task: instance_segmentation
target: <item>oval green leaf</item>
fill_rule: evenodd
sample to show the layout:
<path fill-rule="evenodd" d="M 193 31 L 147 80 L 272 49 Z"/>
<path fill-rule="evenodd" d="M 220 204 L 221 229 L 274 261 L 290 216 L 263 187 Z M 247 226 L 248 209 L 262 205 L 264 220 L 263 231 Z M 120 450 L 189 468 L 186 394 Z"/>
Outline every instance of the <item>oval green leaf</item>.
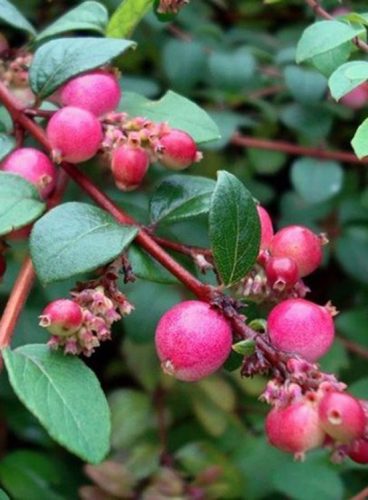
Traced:
<path fill-rule="evenodd" d="M 134 30 L 136 26 L 148 11 L 152 5 L 153 0 L 123 0 L 112 16 L 107 27 L 107 36 L 117 38 L 122 38 L 126 36 L 130 36 Z"/>
<path fill-rule="evenodd" d="M 212 196 L 209 217 L 209 233 L 215 264 L 223 283 L 228 286 L 233 285 L 243 278 L 255 263 L 259 251 L 260 239 L 260 224 L 255 203 L 250 193 L 240 181 L 233 175 L 225 171 L 219 171 L 217 184 Z"/>
<path fill-rule="evenodd" d="M 342 97 L 367 80 L 368 76 L 368 62 L 364 61 L 352 61 L 342 65 L 334 71 L 330 77 L 328 82 L 332 97 L 336 100 L 338 100 Z M 353 69 L 355 73 L 351 73 Z"/>
<path fill-rule="evenodd" d="M 357 157 L 361 159 L 368 155 L 368 117 L 361 124 L 356 131 L 352 140 L 351 144 Z"/>
<path fill-rule="evenodd" d="M 167 284 L 175 284 L 179 281 L 172 275 L 159 263 L 155 260 L 146 252 L 136 245 L 131 245 L 128 252 L 128 258 L 133 270 L 134 274 L 141 279 L 158 283 Z"/>
<path fill-rule="evenodd" d="M 66 356 L 59 352 L 52 351 L 45 345 L 34 344 L 21 347 L 13 351 L 6 349 L 2 352 L 10 382 L 16 394 L 23 403 L 39 420 L 49 433 L 52 438 L 82 459 L 92 463 L 98 463 L 104 458 L 109 449 L 110 427 L 110 418 L 108 405 L 99 383 L 93 372 L 78 357 Z"/>
<path fill-rule="evenodd" d="M 41 281 L 45 284 L 61 280 L 86 272 L 91 271 L 114 260 L 131 243 L 138 231 L 136 227 L 122 225 L 116 222 L 114 218 L 106 212 L 92 205 L 76 202 L 70 202 L 61 205 L 51 210 L 34 225 L 30 241 L 31 256 L 37 273 Z"/>
<path fill-rule="evenodd" d="M 22 227 L 38 218 L 42 214 L 46 207 L 45 203 L 41 202 L 37 191 L 35 187 L 20 176 L 4 172 L 0 172 L 0 236 Z"/>
<path fill-rule="evenodd" d="M 7 0 L 0 0 L 0 20 L 13 27 L 29 33 L 33 35 L 37 34 L 34 28 L 28 20 L 24 17 L 20 11 Z"/>
<path fill-rule="evenodd" d="M 59 86 L 72 77 L 86 71 L 103 65 L 124 52 L 129 48 L 135 45 L 135 42 L 128 40 L 120 40 L 105 38 L 86 37 L 82 38 L 68 38 L 56 39 L 48 42 L 41 46 L 36 52 L 29 73 L 31 88 L 40 98 L 44 98 L 53 93 Z"/>

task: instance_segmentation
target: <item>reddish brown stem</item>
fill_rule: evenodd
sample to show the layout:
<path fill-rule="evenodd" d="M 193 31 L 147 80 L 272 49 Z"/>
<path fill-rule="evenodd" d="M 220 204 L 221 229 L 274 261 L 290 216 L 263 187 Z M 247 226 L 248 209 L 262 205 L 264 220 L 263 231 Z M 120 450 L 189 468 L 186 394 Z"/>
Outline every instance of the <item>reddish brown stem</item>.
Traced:
<path fill-rule="evenodd" d="M 247 136 L 236 133 L 232 138 L 232 143 L 238 146 L 267 150 L 283 152 L 292 155 L 296 155 L 307 156 L 326 160 L 328 159 L 335 160 L 347 163 L 358 164 L 368 164 L 368 157 L 360 160 L 355 156 L 355 154 L 342 151 L 329 151 L 324 149 L 299 146 L 288 142 L 275 140 L 260 139 L 249 136 Z"/>
<path fill-rule="evenodd" d="M 364 500 L 368 499 L 368 487 L 366 487 L 356 495 L 355 496 L 350 498 L 350 500 Z"/>

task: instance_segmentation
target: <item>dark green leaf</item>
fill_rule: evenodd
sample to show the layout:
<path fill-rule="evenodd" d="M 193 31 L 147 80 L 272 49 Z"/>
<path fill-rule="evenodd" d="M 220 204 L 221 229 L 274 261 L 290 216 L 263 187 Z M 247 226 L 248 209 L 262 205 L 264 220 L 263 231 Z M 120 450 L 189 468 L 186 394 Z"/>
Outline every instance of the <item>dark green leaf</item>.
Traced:
<path fill-rule="evenodd" d="M 326 78 L 316 71 L 302 68 L 295 66 L 287 66 L 284 71 L 285 82 L 293 97 L 298 101 L 305 104 L 318 102 L 323 98 L 327 88 L 327 83 Z"/>
<path fill-rule="evenodd" d="M 337 240 L 335 249 L 337 258 L 342 268 L 351 276 L 357 280 L 364 283 L 368 284 L 368 269 L 367 265 L 368 245 L 368 226 L 348 226 L 344 231 L 341 237 Z"/>
<path fill-rule="evenodd" d="M 254 57 L 250 51 L 245 47 L 241 47 L 233 51 L 229 52 L 221 51 L 222 52 L 212 51 L 208 60 L 210 77 L 209 75 L 210 83 L 217 88 L 233 91 L 242 89 L 245 83 L 253 77 L 256 69 L 256 62 Z"/>
<path fill-rule="evenodd" d="M 297 131 L 302 133 L 310 139 L 319 140 L 323 137 L 327 136 L 331 129 L 333 121 L 331 114 L 325 109 L 320 106 L 312 105 L 307 106 L 295 103 L 283 107 L 280 113 L 280 120 L 293 132 Z"/>
<path fill-rule="evenodd" d="M 160 264 L 147 253 L 139 247 L 135 245 L 131 245 L 128 252 L 128 257 L 129 261 L 132 266 L 134 274 L 141 279 L 164 284 L 173 284 L 178 283 L 177 279 L 172 275 Z"/>
<path fill-rule="evenodd" d="M 137 228 L 130 226 L 125 226 L 118 223 L 111 215 L 97 207 L 83 203 L 75 202 L 70 202 L 61 205 L 51 210 L 35 224 L 31 236 L 31 256 L 40 280 L 45 284 L 63 279 L 93 270 L 114 260 L 131 242 L 137 234 Z"/>
<path fill-rule="evenodd" d="M 339 333 L 340 333 L 345 337 L 352 341 L 362 345 L 368 349 L 368 340 L 367 329 L 366 325 L 368 324 L 368 310 L 364 307 L 361 308 L 356 308 L 344 311 L 339 314 L 336 318 L 336 327 Z"/>
<path fill-rule="evenodd" d="M 6 349 L 2 353 L 11 384 L 18 397 L 24 404 L 40 421 L 54 439 L 84 460 L 93 463 L 97 463 L 103 459 L 109 448 L 110 423 L 108 406 L 98 381 L 93 372 L 77 357 L 67 356 L 59 352 L 53 352 L 45 345 L 34 344 L 21 347 L 13 351 Z"/>
<path fill-rule="evenodd" d="M 9 134 L 1 133 L 0 136 L 0 160 L 1 160 L 7 156 L 15 147 L 15 141 L 14 137 L 7 135 Z"/>
<path fill-rule="evenodd" d="M 177 222 L 203 214 L 208 213 L 210 206 L 210 199 L 216 184 L 213 180 L 206 178 L 197 176 L 181 175 L 178 174 L 167 177 L 160 183 L 153 195 L 150 202 L 150 212 L 151 220 L 154 224 L 163 223 L 167 224 Z"/>
<path fill-rule="evenodd" d="M 11 4 L 8 0 L 0 0 L 0 20 L 4 21 L 7 24 L 13 27 L 27 32 L 31 34 L 31 35 L 35 35 L 36 33 L 35 29 L 16 7 Z"/>
<path fill-rule="evenodd" d="M 254 264 L 258 255 L 260 239 L 260 223 L 255 204 L 251 195 L 242 183 L 233 175 L 224 171 L 219 171 L 217 184 L 211 200 L 211 207 L 209 217 L 210 227 L 209 231 L 212 249 L 217 270 L 224 284 L 229 286 L 237 282 L 244 277 Z"/>
<path fill-rule="evenodd" d="M 131 36 L 136 26 L 148 11 L 152 4 L 153 0 L 123 0 L 118 8 L 113 14 L 107 28 L 107 36 L 118 38 L 122 38 L 126 36 Z"/>
<path fill-rule="evenodd" d="M 45 203 L 41 202 L 37 191 L 35 187 L 20 176 L 4 172 L 0 172 L 0 235 L 4 235 L 33 221 L 39 217 L 46 208 Z"/>
<path fill-rule="evenodd" d="M 121 110 L 133 116 L 144 116 L 156 122 L 167 121 L 171 126 L 185 131 L 190 134 L 197 143 L 207 142 L 220 138 L 219 129 L 206 112 L 193 102 L 182 96 L 169 90 L 162 98 L 156 101 L 151 101 L 140 95 L 126 92 L 122 101 Z"/>
<path fill-rule="evenodd" d="M 38 41 L 47 37 L 70 31 L 84 30 L 91 31 L 96 31 L 102 34 L 104 33 L 108 20 L 108 12 L 104 5 L 96 1 L 89 0 L 82 3 L 62 16 L 49 26 L 39 33 L 36 39 Z"/>
<path fill-rule="evenodd" d="M 59 86 L 72 77 L 78 74 L 105 64 L 131 47 L 135 45 L 134 41 L 103 38 L 85 37 L 83 38 L 68 38 L 56 39 L 48 42 L 41 46 L 36 52 L 29 73 L 31 88 L 40 98 L 44 98 L 53 93 Z"/>
<path fill-rule="evenodd" d="M 368 377 L 364 377 L 353 383 L 353 384 L 349 385 L 349 393 L 358 398 L 367 400 L 368 398 Z"/>
<path fill-rule="evenodd" d="M 203 75 L 203 69 L 206 59 L 206 55 L 201 44 L 195 41 L 188 43 L 184 41 L 172 39 L 165 45 L 163 53 L 163 63 L 165 71 L 172 85 L 177 89 L 183 91 L 193 88 L 201 79 Z"/>

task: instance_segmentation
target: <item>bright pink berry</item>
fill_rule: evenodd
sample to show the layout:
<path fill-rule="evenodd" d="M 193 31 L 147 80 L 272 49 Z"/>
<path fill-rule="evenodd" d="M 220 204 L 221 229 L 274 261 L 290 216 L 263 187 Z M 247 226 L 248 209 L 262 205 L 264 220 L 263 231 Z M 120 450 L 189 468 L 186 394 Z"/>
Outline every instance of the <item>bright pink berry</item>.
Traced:
<path fill-rule="evenodd" d="M 272 288 L 276 290 L 281 291 L 288 289 L 295 285 L 299 278 L 298 268 L 294 260 L 287 257 L 270 257 L 266 264 L 265 270 L 268 281 Z"/>
<path fill-rule="evenodd" d="M 77 163 L 85 161 L 96 155 L 102 141 L 102 129 L 100 123 L 95 115 L 86 110 L 76 107 L 68 106 L 57 111 L 51 118 L 48 123 L 46 132 L 52 148 L 56 154 L 61 156 L 63 160 L 73 163 Z"/>
<path fill-rule="evenodd" d="M 353 443 L 350 450 L 348 454 L 351 459 L 356 462 L 362 464 L 368 464 L 368 439 L 363 438 L 358 440 Z"/>
<path fill-rule="evenodd" d="M 196 144 L 190 135 L 181 130 L 176 129 L 172 129 L 160 138 L 160 145 L 164 148 L 160 159 L 161 163 L 166 167 L 173 170 L 181 170 L 187 168 L 193 163 L 201 159 L 201 154 L 198 152 Z"/>
<path fill-rule="evenodd" d="M 157 325 L 155 339 L 156 349 L 164 371 L 180 380 L 187 381 L 197 381 L 211 374 L 220 368 L 230 354 L 232 342 L 232 332 L 228 321 L 218 312 L 210 307 L 210 305 L 204 302 L 192 300 L 182 302 L 173 307 L 164 314 Z"/>
<path fill-rule="evenodd" d="M 46 199 L 51 193 L 55 187 L 57 176 L 57 171 L 54 165 L 51 161 L 45 154 L 38 150 L 33 148 L 19 148 L 7 156 L 1 165 L 1 170 L 22 176 L 24 179 L 35 185 L 42 199 Z"/>
<path fill-rule="evenodd" d="M 112 172 L 117 186 L 120 189 L 124 191 L 130 191 L 136 189 L 141 183 L 146 173 L 149 166 L 149 155 L 144 149 L 138 146 L 138 147 L 126 145 L 122 145 L 114 150 L 112 154 L 111 165 Z"/>
<path fill-rule="evenodd" d="M 116 109 L 119 103 L 121 96 L 121 91 L 117 76 L 109 71 L 101 70 L 96 70 L 78 76 L 69 81 L 59 90 L 58 95 L 60 103 L 64 106 L 74 106 L 85 109 L 97 116 L 100 116 Z"/>
<path fill-rule="evenodd" d="M 345 95 L 341 98 L 340 102 L 346 106 L 354 110 L 360 109 L 367 105 L 368 97 L 368 86 L 366 82 L 364 82 Z"/>
<path fill-rule="evenodd" d="M 320 424 L 318 412 L 313 403 L 306 401 L 299 401 L 282 408 L 273 408 L 266 418 L 265 426 L 268 439 L 271 444 L 283 451 L 296 454 L 301 454 L 308 450 L 315 448 L 323 444 L 325 434 Z"/>
<path fill-rule="evenodd" d="M 4 256 L 0 254 L 0 281 L 4 275 L 6 271 L 7 266 L 5 257 Z"/>
<path fill-rule="evenodd" d="M 322 259 L 321 240 L 317 235 L 307 228 L 303 226 L 292 225 L 284 228 L 277 232 L 274 236 L 271 243 L 270 248 L 271 255 L 275 257 L 288 257 L 294 260 L 298 268 L 299 276 L 303 277 L 314 271 L 320 264 Z"/>
<path fill-rule="evenodd" d="M 365 430 L 365 413 L 359 401 L 347 393 L 332 391 L 325 394 L 322 398 L 319 404 L 319 414 L 322 427 L 328 435 L 340 443 L 347 444 L 354 440 L 362 437 Z"/>
<path fill-rule="evenodd" d="M 257 211 L 259 216 L 261 229 L 261 233 L 260 250 L 264 250 L 269 247 L 273 237 L 274 233 L 272 222 L 270 217 L 267 211 L 261 206 L 257 204 Z"/>
<path fill-rule="evenodd" d="M 68 299 L 59 299 L 48 304 L 40 316 L 40 326 L 47 328 L 50 333 L 59 336 L 68 336 L 78 331 L 82 324 L 83 318 L 83 313 L 81 307 L 73 301 Z"/>
<path fill-rule="evenodd" d="M 273 345 L 278 349 L 283 351 L 300 355 L 308 361 L 314 362 L 326 353 L 330 348 L 334 338 L 334 324 L 330 311 L 326 308 L 306 300 L 298 298 L 283 301 L 274 307 L 268 317 L 267 325 L 268 334 Z"/>

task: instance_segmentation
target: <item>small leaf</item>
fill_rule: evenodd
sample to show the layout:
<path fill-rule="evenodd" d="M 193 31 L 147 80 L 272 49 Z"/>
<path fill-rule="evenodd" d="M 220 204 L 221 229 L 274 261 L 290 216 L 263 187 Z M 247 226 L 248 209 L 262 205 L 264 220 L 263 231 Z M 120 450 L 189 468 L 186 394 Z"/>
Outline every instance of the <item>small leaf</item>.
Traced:
<path fill-rule="evenodd" d="M 53 93 L 59 86 L 72 77 L 85 71 L 101 66 L 124 52 L 129 48 L 135 45 L 134 41 L 126 40 L 120 40 L 104 38 L 85 37 L 83 38 L 68 38 L 56 39 L 48 42 L 41 46 L 35 53 L 29 74 L 31 88 L 40 98 L 44 98 Z"/>
<path fill-rule="evenodd" d="M 360 282 L 368 284 L 368 270 L 367 265 L 368 243 L 368 227 L 366 226 L 351 225 L 345 228 L 344 232 L 342 234 L 337 240 L 335 244 L 335 251 L 337 259 L 340 265 L 345 272 Z"/>
<path fill-rule="evenodd" d="M 117 38 L 123 38 L 126 36 L 131 36 L 136 26 L 148 11 L 152 5 L 153 0 L 123 0 L 112 16 L 107 27 L 107 36 Z"/>
<path fill-rule="evenodd" d="M 332 96 L 335 100 L 339 100 L 342 97 L 367 80 L 368 76 L 368 62 L 364 61 L 353 61 L 342 65 L 333 72 L 329 79 L 329 86 Z M 351 73 L 353 69 L 355 73 Z"/>
<path fill-rule="evenodd" d="M 136 245 L 131 245 L 128 252 L 128 257 L 129 261 L 132 266 L 134 274 L 141 279 L 158 283 L 167 284 L 175 284 L 179 281 L 172 275 L 159 263 L 155 260 L 146 252 Z"/>
<path fill-rule="evenodd" d="M 285 82 L 293 97 L 298 101 L 305 104 L 318 102 L 323 99 L 327 86 L 326 78 L 319 73 L 319 72 L 295 66 L 287 66 L 284 71 Z"/>
<path fill-rule="evenodd" d="M 354 38 L 365 34 L 365 29 L 363 26 L 355 25 L 355 26 L 347 24 L 343 22 L 332 20 L 316 22 L 308 27 L 303 33 L 301 38 L 297 46 L 296 59 L 298 63 L 312 58 L 317 55 L 322 54 L 342 45 Z"/>
<path fill-rule="evenodd" d="M 209 233 L 216 267 L 224 284 L 229 286 L 234 284 L 244 277 L 254 264 L 258 255 L 260 240 L 260 223 L 255 204 L 251 195 L 242 183 L 233 175 L 224 171 L 219 171 L 217 184 L 211 200 L 211 207 L 209 217 L 210 228 Z"/>
<path fill-rule="evenodd" d="M 35 35 L 36 33 L 35 29 L 16 7 L 11 4 L 8 0 L 0 0 L 0 20 L 13 27 L 27 32 L 31 34 L 31 35 Z"/>
<path fill-rule="evenodd" d="M 0 133 L 0 160 L 1 160 L 7 156 L 15 147 L 16 143 L 15 144 L 15 139 L 7 134 L 3 133 Z"/>
<path fill-rule="evenodd" d="M 108 12 L 104 5 L 96 1 L 85 1 L 62 16 L 49 26 L 42 31 L 36 38 L 37 41 L 51 36 L 70 31 L 78 31 L 82 30 L 97 31 L 103 35 L 108 21 Z"/>
<path fill-rule="evenodd" d="M 355 153 L 359 159 L 361 159 L 368 155 L 368 117 L 360 125 L 356 131 L 351 143 Z"/>
<path fill-rule="evenodd" d="M 342 167 L 339 163 L 332 161 L 325 161 L 308 158 L 303 158 L 295 161 L 292 166 L 291 173 L 291 181 L 296 191 L 309 203 L 318 203 L 329 199 L 337 194 L 341 191 L 343 182 L 343 171 Z"/>
<path fill-rule="evenodd" d="M 150 202 L 150 209 L 151 221 L 156 224 L 159 223 L 173 223 L 197 216 L 208 212 L 210 207 L 210 199 L 216 184 L 213 180 L 206 178 L 197 176 L 181 175 L 178 174 L 167 177 L 160 183 L 153 195 Z"/>
<path fill-rule="evenodd" d="M 140 95 L 130 92 L 126 92 L 122 101 L 121 110 L 133 116 L 143 116 L 149 119 L 157 122 L 164 121 L 168 122 L 170 126 L 183 130 L 190 134 L 197 143 L 208 142 L 220 138 L 218 127 L 204 110 L 188 99 L 169 90 L 162 98 L 156 101 L 151 101 Z"/>
<path fill-rule="evenodd" d="M 248 356 L 252 355 L 255 351 L 255 341 L 250 339 L 246 339 L 238 342 L 232 345 L 232 349 L 239 354 L 243 355 L 244 356 Z"/>
<path fill-rule="evenodd" d="M 31 256 L 40 280 L 45 284 L 60 280 L 83 273 L 91 271 L 114 260 L 131 242 L 137 234 L 137 228 L 130 226 L 125 226 L 117 223 L 113 217 L 101 209 L 88 204 L 76 202 L 70 202 L 61 205 L 51 210 L 35 224 L 31 236 Z"/>
<path fill-rule="evenodd" d="M 38 218 L 42 214 L 46 207 L 45 203 L 41 202 L 37 191 L 35 187 L 20 176 L 4 172 L 0 172 L 0 236 L 22 227 Z"/>
<path fill-rule="evenodd" d="M 208 63 L 210 76 L 209 77 L 209 82 L 216 88 L 232 91 L 243 89 L 245 83 L 253 77 L 256 69 L 256 61 L 253 55 L 249 49 L 245 47 L 241 47 L 232 51 L 212 51 L 209 57 Z"/>
<path fill-rule="evenodd" d="M 11 384 L 16 394 L 23 403 L 40 421 L 47 430 L 52 438 L 84 460 L 93 463 L 98 463 L 104 458 L 109 448 L 110 423 L 108 406 L 105 397 L 97 379 L 92 371 L 78 358 L 65 355 L 59 352 L 53 352 L 45 345 L 34 344 L 21 347 L 13 351 L 6 349 L 2 353 Z"/>

